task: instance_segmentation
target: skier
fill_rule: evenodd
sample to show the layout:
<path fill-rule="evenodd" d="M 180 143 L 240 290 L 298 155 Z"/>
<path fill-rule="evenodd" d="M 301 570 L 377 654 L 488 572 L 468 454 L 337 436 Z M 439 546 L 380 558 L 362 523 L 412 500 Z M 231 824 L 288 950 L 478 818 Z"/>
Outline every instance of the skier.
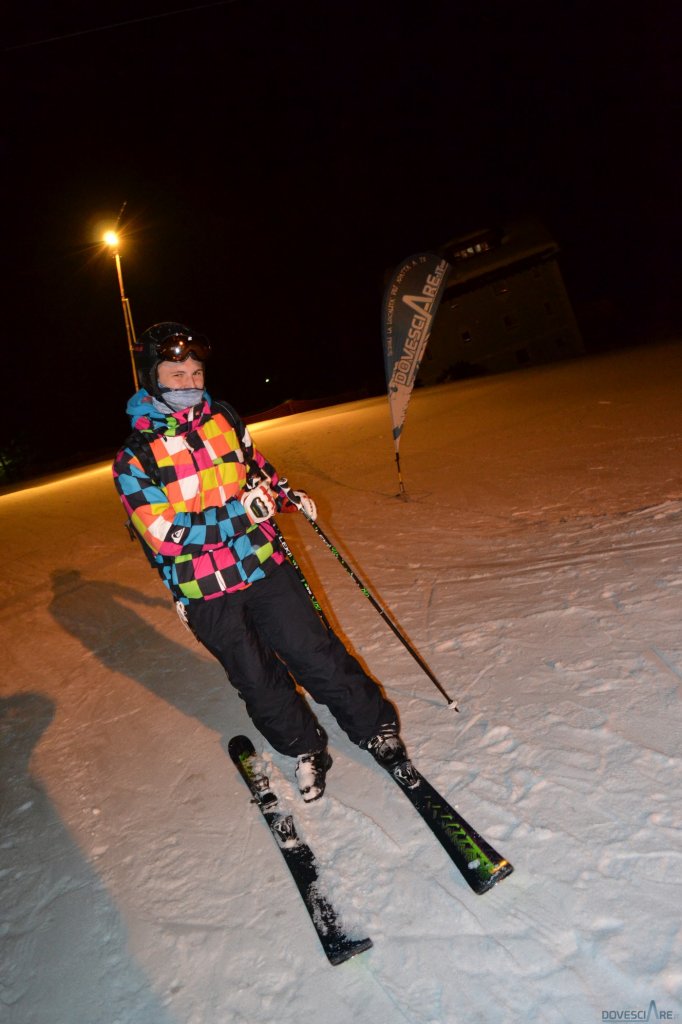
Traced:
<path fill-rule="evenodd" d="M 277 512 L 300 509 L 315 520 L 316 504 L 305 492 L 293 490 L 254 446 L 247 428 L 229 404 L 213 401 L 204 388 L 204 364 L 212 349 L 208 340 L 179 323 L 163 322 L 150 327 L 140 337 L 133 353 L 141 388 L 126 405 L 134 430 L 117 455 L 113 467 L 115 484 L 130 521 L 151 561 L 175 599 L 177 611 L 200 642 L 218 659 L 243 701 L 255 726 L 278 752 L 297 758 L 295 773 L 304 802 L 322 797 L 331 763 L 326 734 L 296 684 L 328 708 L 352 741 L 366 750 L 388 771 L 410 764 L 400 735 L 396 710 L 335 635 L 323 625 L 281 547 L 272 519 Z"/>

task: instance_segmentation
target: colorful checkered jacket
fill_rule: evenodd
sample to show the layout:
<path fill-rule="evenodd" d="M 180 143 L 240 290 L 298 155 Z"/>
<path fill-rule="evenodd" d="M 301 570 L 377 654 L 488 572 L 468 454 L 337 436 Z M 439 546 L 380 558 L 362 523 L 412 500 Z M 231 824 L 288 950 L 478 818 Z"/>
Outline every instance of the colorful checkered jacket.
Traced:
<path fill-rule="evenodd" d="M 117 455 L 113 465 L 114 482 L 131 524 L 149 550 L 154 563 L 174 597 L 184 603 L 194 600 L 212 599 L 246 587 L 270 573 L 285 560 L 271 522 L 255 525 L 248 519 L 240 499 L 250 474 L 261 472 L 270 479 L 277 494 L 278 473 L 255 448 L 247 429 L 231 407 L 213 402 L 205 392 L 202 404 L 182 412 L 167 415 L 157 410 L 146 390 L 139 390 L 126 407 L 135 431 Z"/>

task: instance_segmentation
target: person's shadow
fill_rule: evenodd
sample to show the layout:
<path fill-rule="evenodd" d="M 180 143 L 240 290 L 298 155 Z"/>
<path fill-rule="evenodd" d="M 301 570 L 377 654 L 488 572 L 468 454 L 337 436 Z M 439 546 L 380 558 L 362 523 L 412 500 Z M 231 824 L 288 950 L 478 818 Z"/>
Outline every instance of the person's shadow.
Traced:
<path fill-rule="evenodd" d="M 31 774 L 30 761 L 34 749 L 54 718 L 55 705 L 42 693 L 19 693 L 0 699 L 0 863 L 2 870 L 2 941 L 0 945 L 0 999 L 5 1024 L 21 1024 L 28 1020 L 87 1022 L 91 1024 L 105 1024 L 134 1015 L 136 1019 L 171 1024 L 171 1019 L 152 991 L 150 981 L 127 951 L 127 931 L 102 882 L 84 859 L 40 782 Z"/>
<path fill-rule="evenodd" d="M 108 669 L 132 679 L 185 714 L 195 718 L 212 731 L 219 733 L 224 750 L 231 735 L 248 728 L 250 723 L 241 701 L 233 690 L 222 668 L 181 624 L 174 612 L 170 597 L 149 597 L 137 589 L 112 581 L 106 582 L 84 578 L 78 570 L 59 570 L 52 572 L 53 596 L 49 606 L 50 613 L 58 624 L 98 658 Z M 131 605 L 167 611 L 169 631 L 187 638 L 184 644 L 169 637 L 143 618 Z"/>

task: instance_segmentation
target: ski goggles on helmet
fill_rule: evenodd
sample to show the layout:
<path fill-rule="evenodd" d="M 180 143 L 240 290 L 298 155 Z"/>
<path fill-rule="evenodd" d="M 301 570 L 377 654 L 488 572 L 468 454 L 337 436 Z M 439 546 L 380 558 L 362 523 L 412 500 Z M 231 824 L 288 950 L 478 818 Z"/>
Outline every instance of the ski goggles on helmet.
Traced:
<path fill-rule="evenodd" d="M 175 334 L 169 336 L 156 345 L 156 351 L 159 358 L 166 361 L 181 362 L 191 356 L 200 361 L 205 361 L 211 353 L 211 345 L 207 338 L 201 335 L 189 335 Z"/>

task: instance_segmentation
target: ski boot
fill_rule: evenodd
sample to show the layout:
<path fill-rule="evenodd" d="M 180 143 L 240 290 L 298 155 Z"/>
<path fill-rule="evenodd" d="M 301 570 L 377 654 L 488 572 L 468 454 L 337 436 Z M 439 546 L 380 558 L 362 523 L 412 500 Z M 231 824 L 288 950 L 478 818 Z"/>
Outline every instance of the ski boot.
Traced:
<path fill-rule="evenodd" d="M 364 744 L 380 766 L 389 772 L 398 781 L 407 788 L 413 788 L 420 784 L 404 745 L 396 729 L 389 726 L 371 738 Z"/>
<path fill-rule="evenodd" d="M 295 772 L 300 792 L 304 802 L 311 802 L 321 797 L 324 793 L 326 781 L 326 775 L 333 762 L 327 748 L 320 751 L 299 756 Z"/>

